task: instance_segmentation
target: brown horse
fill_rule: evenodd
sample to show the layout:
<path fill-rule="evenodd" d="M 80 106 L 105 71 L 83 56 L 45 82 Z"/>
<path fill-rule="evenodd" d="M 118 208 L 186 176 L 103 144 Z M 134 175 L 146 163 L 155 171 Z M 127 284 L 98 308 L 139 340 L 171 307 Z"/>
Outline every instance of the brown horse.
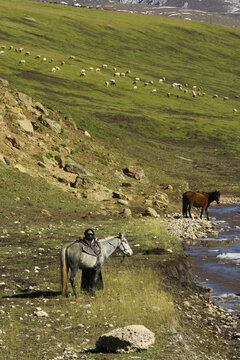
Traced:
<path fill-rule="evenodd" d="M 182 208 L 183 216 L 188 217 L 187 214 L 187 210 L 189 213 L 190 218 L 192 218 L 191 211 L 192 206 L 197 207 L 201 207 L 201 211 L 200 218 L 202 218 L 203 213 L 205 210 L 207 217 L 208 221 L 209 219 L 208 212 L 208 208 L 210 204 L 214 201 L 216 201 L 218 205 L 220 202 L 220 193 L 219 191 L 209 192 L 200 192 L 188 191 L 183 194 L 182 201 L 183 208 L 182 206 Z"/>

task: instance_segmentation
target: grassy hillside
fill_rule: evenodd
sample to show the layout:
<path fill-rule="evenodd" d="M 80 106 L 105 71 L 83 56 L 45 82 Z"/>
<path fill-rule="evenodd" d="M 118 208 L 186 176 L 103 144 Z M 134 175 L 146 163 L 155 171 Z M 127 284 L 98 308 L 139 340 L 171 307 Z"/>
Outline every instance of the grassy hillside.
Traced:
<path fill-rule="evenodd" d="M 161 182 L 170 179 L 188 180 L 192 188 L 199 185 L 203 188 L 237 184 L 240 146 L 239 141 L 240 131 L 239 120 L 239 99 L 234 97 L 240 93 L 238 84 L 240 47 L 240 30 L 216 25 L 165 18 L 70 7 L 38 2 L 9 0 L 8 2 L 0 0 L 1 15 L 0 22 L 0 45 L 13 46 L 12 50 L 6 48 L 4 54 L 0 55 L 0 76 L 9 80 L 14 87 L 30 95 L 51 107 L 73 117 L 80 128 L 87 129 L 112 152 L 121 152 L 121 162 L 127 164 L 130 160 L 145 167 L 153 181 Z M 132 71 L 124 77 L 114 77 L 115 68 L 120 72 Z M 114 78 L 118 85 L 106 87 L 105 81 Z M 173 82 L 183 83 L 183 90 L 170 87 Z M 192 85 L 201 89 L 196 97 L 192 97 Z M 133 90 L 133 81 L 136 76 L 142 80 L 137 83 L 137 89 Z M 62 69 L 52 74 L 51 69 L 56 65 Z M 154 81 L 154 85 L 144 86 L 144 81 Z M 86 69 L 86 76 L 80 77 L 81 69 Z M 162 76 L 166 79 L 163 83 L 157 82 Z M 26 59 L 26 64 L 18 64 L 21 59 Z M 20 47 L 24 48 L 22 53 L 16 52 Z M 109 66 L 105 69 L 101 68 L 102 63 Z M 76 56 L 72 61 L 68 58 L 72 55 Z M 30 51 L 30 56 L 25 55 L 25 51 Z M 65 65 L 60 65 L 61 60 L 65 60 Z M 38 54 L 42 55 L 40 59 L 35 58 Z M 94 71 L 88 71 L 89 67 L 93 67 Z M 213 99 L 214 93 L 220 97 Z M 43 57 L 47 58 L 46 62 L 41 61 Z M 154 87 L 157 93 L 150 92 Z M 190 158 L 191 162 L 181 158 Z M 229 100 L 222 100 L 227 96 Z"/>

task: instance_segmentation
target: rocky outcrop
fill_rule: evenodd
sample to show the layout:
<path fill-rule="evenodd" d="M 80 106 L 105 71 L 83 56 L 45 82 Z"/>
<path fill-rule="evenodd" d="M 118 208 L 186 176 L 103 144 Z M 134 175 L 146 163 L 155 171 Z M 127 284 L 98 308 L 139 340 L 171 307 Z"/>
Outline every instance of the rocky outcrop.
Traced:
<path fill-rule="evenodd" d="M 122 328 L 118 328 L 101 336 L 96 343 L 96 350 L 103 352 L 114 352 L 112 353 L 120 352 L 124 352 L 145 350 L 154 344 L 155 340 L 155 334 L 142 325 L 131 325 Z"/>
<path fill-rule="evenodd" d="M 137 180 L 138 180 L 143 183 L 147 183 L 149 182 L 142 168 L 141 168 L 137 166 L 129 166 L 123 170 L 124 174 L 128 176 Z"/>

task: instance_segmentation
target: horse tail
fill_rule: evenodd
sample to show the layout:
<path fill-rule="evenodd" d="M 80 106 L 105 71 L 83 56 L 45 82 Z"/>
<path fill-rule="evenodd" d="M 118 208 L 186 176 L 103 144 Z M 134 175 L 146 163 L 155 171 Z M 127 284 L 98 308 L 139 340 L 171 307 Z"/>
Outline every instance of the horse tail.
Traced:
<path fill-rule="evenodd" d="M 60 257 L 60 264 L 61 278 L 61 282 L 62 294 L 63 296 L 67 296 L 67 291 L 68 273 L 69 268 L 68 266 L 66 256 L 66 247 L 65 247 L 61 250 Z"/>

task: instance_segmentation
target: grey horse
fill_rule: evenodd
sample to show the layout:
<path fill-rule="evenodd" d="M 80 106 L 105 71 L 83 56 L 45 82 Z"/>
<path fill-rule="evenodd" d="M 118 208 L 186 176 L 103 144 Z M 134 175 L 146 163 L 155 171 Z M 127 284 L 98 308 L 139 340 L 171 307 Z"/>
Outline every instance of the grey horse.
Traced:
<path fill-rule="evenodd" d="M 76 241 L 68 245 L 63 247 L 60 254 L 61 272 L 61 278 L 62 294 L 68 298 L 68 272 L 70 267 L 71 271 L 70 280 L 75 297 L 77 297 L 76 287 L 75 284 L 75 280 L 78 269 L 86 270 L 87 269 L 92 269 L 94 270 L 91 282 L 90 290 L 92 295 L 95 295 L 95 292 L 99 276 L 102 267 L 110 255 L 118 248 L 122 251 L 124 255 L 130 256 L 134 253 L 129 245 L 127 240 L 121 232 L 117 236 L 110 236 L 106 238 L 99 240 L 99 244 L 101 249 L 101 252 L 99 256 L 93 256 L 83 251 L 83 245 L 80 241 Z"/>

